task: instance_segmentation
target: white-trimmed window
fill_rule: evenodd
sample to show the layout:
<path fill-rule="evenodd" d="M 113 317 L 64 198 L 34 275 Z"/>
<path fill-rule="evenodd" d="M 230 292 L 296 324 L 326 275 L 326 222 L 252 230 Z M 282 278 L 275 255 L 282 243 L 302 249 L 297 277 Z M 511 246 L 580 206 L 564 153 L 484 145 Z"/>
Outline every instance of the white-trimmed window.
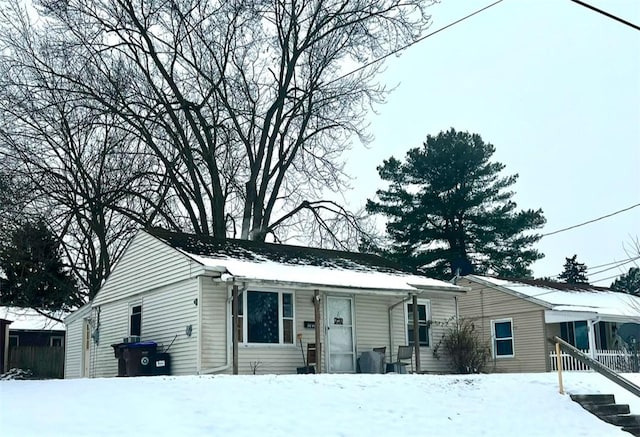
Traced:
<path fill-rule="evenodd" d="M 495 358 L 506 358 L 515 356 L 514 344 L 513 327 L 512 318 L 508 318 L 504 319 L 491 320 L 493 343 L 493 354 Z"/>
<path fill-rule="evenodd" d="M 419 345 L 422 347 L 428 347 L 430 343 L 429 338 L 430 337 L 429 330 L 431 317 L 430 310 L 430 301 L 421 299 L 417 301 L 418 319 L 418 327 Z M 406 305 L 406 312 L 407 340 L 409 345 L 413 345 L 414 341 L 413 304 L 409 302 Z"/>
<path fill-rule="evenodd" d="M 238 323 L 237 328 L 238 342 L 248 344 L 294 344 L 295 337 L 294 306 L 294 294 L 289 292 L 256 290 L 250 290 L 238 295 Z"/>
<path fill-rule="evenodd" d="M 62 347 L 64 344 L 64 337 L 62 336 L 51 336 L 50 339 L 50 347 Z"/>
<path fill-rule="evenodd" d="M 129 333 L 130 336 L 141 336 L 142 308 L 142 303 L 138 303 L 130 305 Z"/>

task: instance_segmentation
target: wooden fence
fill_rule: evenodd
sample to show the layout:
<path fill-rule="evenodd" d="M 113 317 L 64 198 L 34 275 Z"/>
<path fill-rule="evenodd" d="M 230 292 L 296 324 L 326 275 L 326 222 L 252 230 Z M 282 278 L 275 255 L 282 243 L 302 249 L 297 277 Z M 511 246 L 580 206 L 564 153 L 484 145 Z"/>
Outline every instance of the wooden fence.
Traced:
<path fill-rule="evenodd" d="M 625 351 L 615 350 L 596 350 L 595 359 L 602 364 L 617 372 L 638 372 L 640 358 L 636 355 Z M 590 370 L 589 366 L 578 360 L 568 354 L 563 352 L 561 353 L 562 369 L 570 371 L 585 371 Z M 556 352 L 552 350 L 549 355 L 551 370 L 556 372 L 557 368 Z M 581 350 L 582 353 L 589 355 L 588 350 Z"/>
<path fill-rule="evenodd" d="M 64 347 L 22 346 L 13 346 L 9 348 L 9 354 L 8 358 L 9 368 L 19 368 L 25 370 L 30 370 L 35 378 L 63 378 L 64 374 Z"/>

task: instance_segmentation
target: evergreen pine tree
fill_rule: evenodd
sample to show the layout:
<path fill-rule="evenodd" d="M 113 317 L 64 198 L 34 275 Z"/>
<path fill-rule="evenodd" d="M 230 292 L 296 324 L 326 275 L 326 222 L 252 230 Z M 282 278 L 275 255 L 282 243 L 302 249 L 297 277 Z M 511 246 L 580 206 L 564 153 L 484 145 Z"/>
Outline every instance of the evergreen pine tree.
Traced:
<path fill-rule="evenodd" d="M 494 146 L 484 142 L 479 135 L 451 130 L 433 136 L 429 135 L 421 148 L 408 150 L 405 163 L 391 157 L 378 167 L 379 176 L 390 184 L 387 190 L 377 190 L 378 200 L 367 200 L 368 212 L 383 214 L 388 217 L 387 234 L 392 242 L 392 248 L 380 252 L 401 262 L 421 269 L 430 276 L 448 279 L 459 269 L 463 274 L 473 272 L 515 277 L 531 276 L 529 265 L 544 256 L 531 246 L 540 239 L 540 235 L 527 232 L 541 227 L 546 222 L 541 210 L 517 210 L 510 187 L 517 181 L 517 175 L 501 176 L 504 164 L 490 161 L 495 150 Z"/>
<path fill-rule="evenodd" d="M 636 267 L 631 267 L 628 272 L 620 276 L 619 278 L 615 280 L 610 288 L 616 291 L 634 295 L 640 296 L 640 268 Z"/>
<path fill-rule="evenodd" d="M 588 283 L 587 272 L 587 267 L 585 264 L 577 262 L 577 255 L 574 254 L 574 256 L 566 259 L 563 272 L 559 275 L 559 279 L 564 282 L 573 284 L 584 283 Z"/>
<path fill-rule="evenodd" d="M 78 292 L 75 280 L 65 268 L 62 261 L 59 246 L 53 235 L 43 222 L 27 223 L 12 231 L 9 240 L 4 242 L 0 249 L 0 267 L 6 278 L 2 283 L 2 288 L 0 292 L 0 304 L 24 307 L 30 307 L 45 311 L 65 310 L 83 303 L 78 296 Z"/>

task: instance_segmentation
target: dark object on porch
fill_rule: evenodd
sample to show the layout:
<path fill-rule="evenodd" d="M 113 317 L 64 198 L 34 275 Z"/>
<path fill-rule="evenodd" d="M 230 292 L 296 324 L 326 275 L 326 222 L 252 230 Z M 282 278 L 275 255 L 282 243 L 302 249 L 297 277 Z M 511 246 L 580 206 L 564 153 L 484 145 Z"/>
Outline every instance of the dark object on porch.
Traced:
<path fill-rule="evenodd" d="M 303 361 L 304 367 L 297 367 L 297 374 L 315 374 L 315 367 L 310 365 L 311 360 L 310 359 L 310 355 L 311 345 L 313 345 L 313 358 L 314 364 L 316 359 L 315 348 L 315 344 L 310 342 L 307 346 L 307 357 L 306 361 L 302 342 L 302 334 L 298 334 L 297 338 L 300 345 Z"/>
<path fill-rule="evenodd" d="M 387 372 L 392 372 L 405 374 L 407 373 L 406 366 L 408 364 L 402 361 L 407 360 L 411 360 L 411 370 L 413 373 L 413 346 L 398 346 L 398 350 L 395 362 L 387 364 L 386 368 Z"/>
<path fill-rule="evenodd" d="M 362 373 L 381 374 L 385 373 L 386 368 L 385 363 L 385 357 L 383 353 L 374 350 L 363 352 L 357 360 L 357 372 Z"/>

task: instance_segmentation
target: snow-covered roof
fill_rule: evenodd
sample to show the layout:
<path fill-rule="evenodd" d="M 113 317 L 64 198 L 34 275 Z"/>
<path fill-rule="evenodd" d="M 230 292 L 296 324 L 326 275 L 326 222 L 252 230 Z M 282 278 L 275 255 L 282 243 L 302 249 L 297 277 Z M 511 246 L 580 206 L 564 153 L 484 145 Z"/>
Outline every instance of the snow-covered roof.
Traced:
<path fill-rule="evenodd" d="M 604 316 L 636 317 L 640 318 L 640 298 L 632 295 L 613 291 L 604 287 L 598 287 L 588 284 L 570 284 L 547 281 L 525 279 L 509 280 L 483 276 L 471 275 L 465 277 L 473 281 L 490 285 L 498 286 L 502 289 L 556 311 L 575 312 L 589 312 Z"/>
<path fill-rule="evenodd" d="M 35 309 L 28 308 L 0 306 L 0 319 L 8 320 L 13 322 L 9 326 L 10 330 L 36 330 L 59 331 L 64 331 L 65 327 L 64 323 L 58 322 L 37 312 Z M 62 319 L 66 314 L 62 312 L 51 313 L 55 318 Z"/>
<path fill-rule="evenodd" d="M 274 281 L 323 286 L 359 289 L 401 291 L 411 292 L 427 289 L 439 289 L 443 291 L 462 292 L 463 289 L 450 283 L 425 277 L 391 261 L 375 255 L 287 245 L 263 243 L 243 240 L 223 240 L 154 229 L 150 233 L 205 266 L 216 269 L 238 278 L 253 280 Z"/>

